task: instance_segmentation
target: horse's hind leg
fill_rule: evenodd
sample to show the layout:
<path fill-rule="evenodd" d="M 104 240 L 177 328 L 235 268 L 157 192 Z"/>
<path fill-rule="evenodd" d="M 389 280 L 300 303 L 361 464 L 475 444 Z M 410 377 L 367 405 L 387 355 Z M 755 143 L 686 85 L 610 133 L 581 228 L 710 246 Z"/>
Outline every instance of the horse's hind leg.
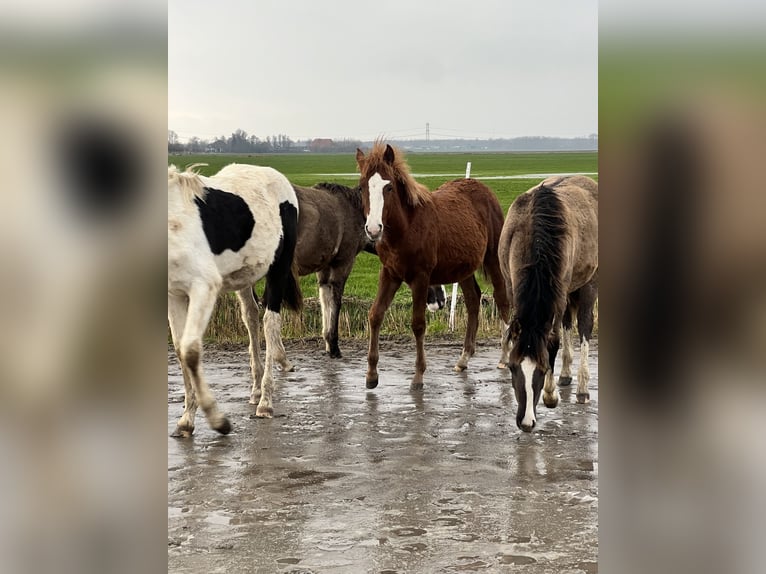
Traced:
<path fill-rule="evenodd" d="M 185 390 L 184 405 L 184 411 L 177 424 L 176 428 L 170 436 L 177 437 L 190 437 L 194 430 L 194 422 L 197 406 L 196 396 L 191 380 L 191 376 L 185 362 L 182 358 L 182 354 L 180 346 L 186 320 L 188 300 L 185 296 L 181 297 L 168 295 L 168 317 L 175 351 L 181 366 Z"/>
<path fill-rule="evenodd" d="M 267 309 L 264 314 L 264 331 L 266 342 L 266 349 L 265 364 L 263 376 L 260 382 L 260 398 L 256 410 L 256 416 L 264 418 L 273 418 L 273 404 L 272 399 L 274 387 L 274 383 L 272 374 L 275 358 L 275 349 L 282 346 L 281 337 L 281 318 L 280 313 Z"/>
<path fill-rule="evenodd" d="M 252 404 L 257 404 L 260 398 L 261 392 L 260 385 L 264 370 L 260 355 L 260 338 L 259 311 L 251 286 L 236 292 L 239 299 L 242 319 L 247 329 L 249 337 L 249 346 L 250 364 L 252 380 L 252 387 L 249 402 Z"/>
<path fill-rule="evenodd" d="M 475 354 L 475 341 L 478 328 L 478 318 L 481 302 L 481 291 L 475 277 L 472 275 L 458 284 L 463 292 L 467 313 L 467 325 L 462 354 L 454 368 L 455 372 L 461 372 L 467 368 L 469 359 Z"/>
<path fill-rule="evenodd" d="M 189 371 L 191 380 L 197 397 L 197 402 L 205 414 L 211 427 L 222 434 L 228 434 L 231 430 L 231 425 L 227 418 L 220 412 L 204 378 L 202 370 L 202 338 L 213 310 L 218 292 L 218 287 L 207 283 L 198 283 L 192 286 L 189 295 L 189 305 L 180 348 L 182 357 Z"/>
<path fill-rule="evenodd" d="M 563 329 L 562 336 L 562 369 L 557 383 L 561 386 L 569 386 L 572 382 L 571 367 L 573 360 L 572 332 L 573 326 L 574 316 L 577 311 L 577 305 L 575 300 L 571 297 L 563 317 L 562 324 Z"/>
<path fill-rule="evenodd" d="M 580 303 L 578 311 L 578 331 L 580 339 L 580 364 L 578 372 L 578 383 L 576 396 L 577 402 L 583 404 L 589 402 L 590 398 L 588 389 L 589 375 L 588 359 L 589 345 L 589 341 L 591 337 L 594 324 L 594 307 L 597 296 L 597 287 L 593 281 L 580 289 Z"/>

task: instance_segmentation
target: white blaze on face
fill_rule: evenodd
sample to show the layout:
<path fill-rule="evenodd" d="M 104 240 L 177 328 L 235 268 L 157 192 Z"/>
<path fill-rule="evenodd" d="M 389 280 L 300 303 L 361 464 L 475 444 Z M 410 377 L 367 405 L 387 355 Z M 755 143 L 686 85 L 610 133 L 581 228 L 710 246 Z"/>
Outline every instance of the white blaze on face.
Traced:
<path fill-rule="evenodd" d="M 384 203 L 383 190 L 386 185 L 390 183 L 390 180 L 383 179 L 377 171 L 368 181 L 368 185 L 370 202 L 370 210 L 366 222 L 365 229 L 370 239 L 377 239 L 382 232 L 383 228 L 382 216 Z"/>
<path fill-rule="evenodd" d="M 525 414 L 522 420 L 522 425 L 529 427 L 535 422 L 534 409 L 534 398 L 532 382 L 536 364 L 531 358 L 525 358 L 521 364 L 521 369 L 524 375 L 525 381 L 526 403 Z"/>

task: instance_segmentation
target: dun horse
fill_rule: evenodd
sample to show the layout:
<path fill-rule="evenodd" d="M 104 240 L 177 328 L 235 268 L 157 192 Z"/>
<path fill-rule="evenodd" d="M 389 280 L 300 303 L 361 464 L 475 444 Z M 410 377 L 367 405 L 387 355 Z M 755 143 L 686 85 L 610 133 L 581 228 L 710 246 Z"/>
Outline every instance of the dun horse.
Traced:
<path fill-rule="evenodd" d="M 363 250 L 376 255 L 374 246 L 364 232 L 365 217 L 362 205 L 361 188 L 352 188 L 336 183 L 319 183 L 309 188 L 293 185 L 298 200 L 300 211 L 295 259 L 300 276 L 316 273 L 319 289 L 319 297 L 322 315 L 322 330 L 326 351 L 333 358 L 341 358 L 338 327 L 344 289 L 358 254 Z M 434 302 L 433 311 L 444 306 L 444 292 L 441 286 L 429 287 L 429 303 Z"/>
<path fill-rule="evenodd" d="M 284 176 L 271 168 L 231 164 L 212 177 L 205 177 L 189 170 L 181 172 L 174 166 L 168 167 L 168 315 L 174 346 L 180 361 L 185 385 L 185 406 L 173 436 L 188 437 L 193 433 L 197 404 L 201 407 L 211 427 L 224 435 L 231 431 L 230 422 L 219 410 L 203 376 L 202 365 L 202 338 L 220 291 L 236 291 L 250 339 L 250 363 L 253 380 L 250 402 L 257 405 L 256 416 L 272 417 L 273 361 L 287 362 L 281 340 L 281 303 L 297 311 L 301 306 L 301 295 L 292 266 L 297 237 L 298 203 L 293 188 Z M 258 310 L 251 286 L 265 275 L 268 291 L 265 303 L 264 327 L 266 342 L 265 369 L 260 359 Z"/>
<path fill-rule="evenodd" d="M 572 383 L 570 371 L 572 361 L 571 330 L 576 315 L 581 348 L 577 392 L 577 403 L 589 402 L 588 384 L 589 376 L 587 358 L 594 321 L 593 310 L 597 295 L 598 245 L 598 184 L 585 176 L 550 177 L 518 197 L 510 207 L 503 229 L 499 247 L 501 265 L 514 311 L 514 318 L 503 340 L 503 360 L 509 364 L 518 405 L 516 423 L 524 431 L 530 432 L 536 423 L 536 408 L 541 392 L 545 406 L 552 408 L 558 404 L 559 397 L 553 375 L 553 367 L 560 343 L 560 330 L 564 327 L 563 366 L 559 384 L 564 386 Z"/>
<path fill-rule="evenodd" d="M 364 219 L 360 189 L 332 183 L 320 183 L 311 188 L 294 186 L 300 208 L 297 248 L 294 254 L 300 276 L 316 273 L 319 289 L 319 296 L 322 315 L 322 327 L 326 350 L 330 357 L 338 358 L 342 357 L 338 342 L 338 323 L 344 289 L 358 253 L 370 245 L 363 231 Z"/>
<path fill-rule="evenodd" d="M 378 383 L 378 338 L 383 317 L 403 281 L 412 291 L 412 328 L 416 341 L 417 356 L 411 389 L 422 389 L 426 363 L 423 345 L 427 294 L 429 285 L 459 282 L 469 317 L 462 354 L 454 368 L 457 372 L 467 368 L 469 359 L 474 353 L 481 293 L 473 273 L 481 267 L 493 283 L 495 299 L 503 319 L 507 324 L 510 311 L 497 253 L 497 247 L 503 223 L 502 210 L 495 195 L 486 186 L 474 179 L 459 179 L 446 183 L 432 193 L 413 178 L 400 151 L 378 140 L 366 157 L 361 150 L 357 150 L 356 159 L 361 174 L 360 183 L 366 220 L 365 230 L 369 238 L 373 240 L 382 264 L 376 298 L 369 313 L 370 335 L 366 388 L 375 388 Z"/>

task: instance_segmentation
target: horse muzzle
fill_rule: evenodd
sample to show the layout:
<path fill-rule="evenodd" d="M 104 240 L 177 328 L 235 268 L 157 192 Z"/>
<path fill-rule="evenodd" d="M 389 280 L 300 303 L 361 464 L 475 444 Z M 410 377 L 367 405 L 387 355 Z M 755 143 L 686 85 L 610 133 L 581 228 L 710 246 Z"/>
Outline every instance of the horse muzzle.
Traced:
<path fill-rule="evenodd" d="M 383 231 L 383 226 L 374 226 L 371 228 L 366 225 L 365 228 L 365 233 L 370 241 L 375 242 L 379 241 L 381 239 Z"/>

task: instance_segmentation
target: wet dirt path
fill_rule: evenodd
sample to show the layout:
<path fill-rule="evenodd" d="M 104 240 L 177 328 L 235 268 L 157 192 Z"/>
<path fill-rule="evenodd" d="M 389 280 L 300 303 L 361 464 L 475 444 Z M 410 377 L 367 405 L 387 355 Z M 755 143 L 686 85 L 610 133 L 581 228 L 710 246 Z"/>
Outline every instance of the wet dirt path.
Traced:
<path fill-rule="evenodd" d="M 598 342 L 590 342 L 591 404 L 575 404 L 575 385 L 562 389 L 560 406 L 551 410 L 539 404 L 537 428 L 529 435 L 515 427 L 515 401 L 508 371 L 495 369 L 500 350 L 494 342 L 481 342 L 467 372 L 458 374 L 451 370 L 460 353 L 460 343 L 426 342 L 428 365 L 423 393 L 409 392 L 415 352 L 410 343 L 381 341 L 380 386 L 369 392 L 365 387 L 366 349 L 364 342 L 342 341 L 343 359 L 326 359 L 317 343 L 286 345 L 297 371 L 276 374 L 275 419 L 255 419 L 255 407 L 249 404 L 249 371 L 246 347 L 236 350 L 206 349 L 205 370 L 210 386 L 235 430 L 225 438 L 210 430 L 200 411 L 193 439 L 168 439 L 168 572 L 416 573 L 465 572 L 593 573 L 597 571 L 598 459 Z M 168 435 L 183 409 L 183 384 L 176 358 L 169 352 Z M 574 372 L 580 355 L 576 348 Z"/>

